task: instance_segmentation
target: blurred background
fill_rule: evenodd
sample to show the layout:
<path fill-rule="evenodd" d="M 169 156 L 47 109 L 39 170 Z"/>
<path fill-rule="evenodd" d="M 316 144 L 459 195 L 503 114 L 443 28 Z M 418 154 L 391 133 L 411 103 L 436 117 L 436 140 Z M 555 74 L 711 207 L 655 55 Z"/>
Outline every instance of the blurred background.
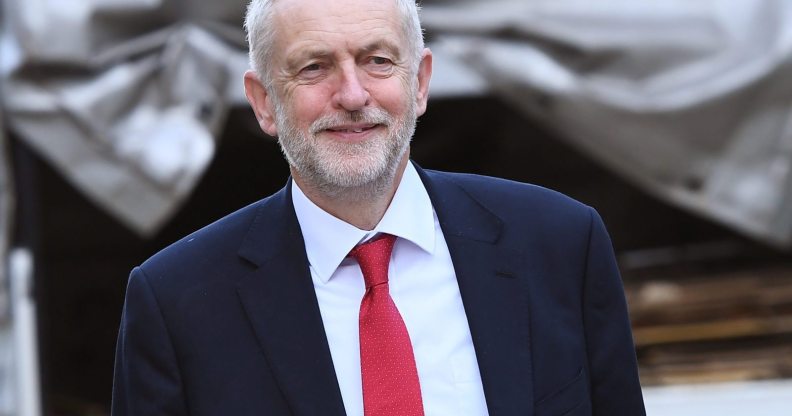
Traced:
<path fill-rule="evenodd" d="M 534 183 L 561 191 L 598 209 L 609 228 L 625 282 L 649 415 L 779 415 L 792 408 L 792 107 L 792 3 L 786 0 L 453 0 L 424 0 L 422 17 L 435 65 L 428 113 L 419 120 L 412 156 L 424 168 L 480 173 Z M 3 0 L 0 16 L 0 415 L 108 415 L 115 343 L 128 271 L 168 243 L 284 186 L 289 172 L 275 141 L 261 133 L 244 99 L 241 77 L 247 67 L 246 44 L 241 28 L 246 0 Z"/>

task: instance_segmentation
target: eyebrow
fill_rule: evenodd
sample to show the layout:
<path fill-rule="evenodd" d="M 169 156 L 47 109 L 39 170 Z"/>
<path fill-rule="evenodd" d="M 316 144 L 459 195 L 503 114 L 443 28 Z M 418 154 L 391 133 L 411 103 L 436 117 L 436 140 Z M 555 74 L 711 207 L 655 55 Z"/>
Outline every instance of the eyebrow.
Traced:
<path fill-rule="evenodd" d="M 384 50 L 392 54 L 395 59 L 399 60 L 401 56 L 399 47 L 393 43 L 389 41 L 385 40 L 379 40 L 368 44 L 361 49 L 362 52 L 367 53 L 379 50 Z"/>
<path fill-rule="evenodd" d="M 323 48 L 308 48 L 299 50 L 286 58 L 287 68 L 294 70 L 299 69 L 305 62 L 317 59 L 325 59 L 333 56 L 333 52 Z M 369 53 L 380 50 L 384 50 L 393 55 L 395 60 L 400 60 L 401 56 L 400 49 L 396 44 L 386 40 L 377 40 L 366 45 L 360 49 L 360 53 Z"/>
<path fill-rule="evenodd" d="M 309 48 L 307 49 L 302 49 L 291 55 L 287 57 L 287 68 L 293 69 L 297 69 L 301 66 L 307 61 L 317 59 L 326 58 L 332 56 L 332 52 L 324 49 L 316 48 Z"/>

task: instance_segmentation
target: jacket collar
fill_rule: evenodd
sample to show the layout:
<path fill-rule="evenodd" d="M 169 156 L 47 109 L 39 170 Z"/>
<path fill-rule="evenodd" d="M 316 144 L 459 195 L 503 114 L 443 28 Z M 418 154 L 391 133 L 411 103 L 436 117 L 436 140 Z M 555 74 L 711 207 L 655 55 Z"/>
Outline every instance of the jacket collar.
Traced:
<path fill-rule="evenodd" d="M 503 220 L 466 189 L 464 182 L 481 181 L 480 177 L 469 177 L 418 169 L 419 173 L 424 181 L 436 212 L 452 258 L 478 362 L 488 409 L 491 416 L 517 415 L 533 415 L 533 380 L 530 343 L 530 314 L 527 293 L 525 254 L 505 244 Z"/>
<path fill-rule="evenodd" d="M 257 214 L 238 252 L 240 256 L 254 266 L 246 277 L 238 283 L 237 292 L 256 336 L 282 392 L 294 415 L 319 415 L 342 416 L 345 412 L 309 270 L 302 236 L 291 201 L 291 187 L 288 183 L 282 190 L 262 201 Z"/>

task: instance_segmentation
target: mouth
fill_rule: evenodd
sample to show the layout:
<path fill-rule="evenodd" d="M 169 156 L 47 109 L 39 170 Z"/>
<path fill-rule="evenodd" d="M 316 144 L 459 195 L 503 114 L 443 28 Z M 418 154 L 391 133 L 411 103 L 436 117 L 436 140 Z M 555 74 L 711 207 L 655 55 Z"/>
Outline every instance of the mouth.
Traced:
<path fill-rule="evenodd" d="M 319 131 L 335 140 L 347 143 L 360 143 L 368 140 L 380 131 L 380 127 L 384 125 L 375 123 L 361 124 L 354 124 L 337 125 Z"/>
<path fill-rule="evenodd" d="M 351 134 L 354 133 L 362 133 L 373 129 L 379 126 L 379 124 L 361 124 L 357 125 L 351 125 L 337 126 L 326 129 L 326 131 L 333 133 Z"/>

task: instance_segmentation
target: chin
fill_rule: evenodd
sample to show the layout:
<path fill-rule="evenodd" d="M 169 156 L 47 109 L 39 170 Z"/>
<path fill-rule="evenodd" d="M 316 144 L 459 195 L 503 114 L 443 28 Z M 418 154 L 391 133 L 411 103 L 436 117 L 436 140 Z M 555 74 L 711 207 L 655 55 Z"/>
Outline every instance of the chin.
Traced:
<path fill-rule="evenodd" d="M 359 165 L 361 166 L 347 165 L 340 169 L 334 169 L 330 171 L 325 170 L 322 175 L 329 184 L 344 188 L 355 188 L 367 185 L 388 176 L 389 169 L 382 166 Z"/>

